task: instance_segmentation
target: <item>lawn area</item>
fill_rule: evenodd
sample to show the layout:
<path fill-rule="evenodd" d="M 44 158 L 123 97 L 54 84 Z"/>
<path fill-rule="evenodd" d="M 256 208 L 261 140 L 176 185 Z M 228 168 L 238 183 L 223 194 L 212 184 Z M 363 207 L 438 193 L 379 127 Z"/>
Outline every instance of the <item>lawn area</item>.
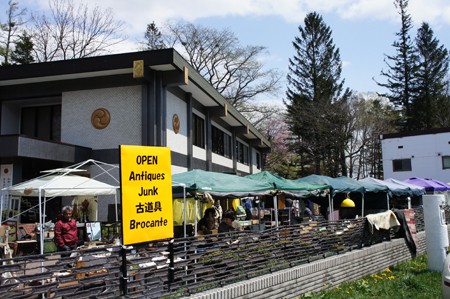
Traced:
<path fill-rule="evenodd" d="M 356 298 L 360 299 L 375 298 L 381 299 L 385 298 L 432 299 L 442 298 L 441 277 L 442 273 L 428 270 L 426 254 L 407 261 L 387 269 L 381 273 L 366 276 L 359 280 L 352 282 L 347 282 L 330 290 L 318 293 L 307 293 L 298 298 L 319 299 L 327 299 Z"/>

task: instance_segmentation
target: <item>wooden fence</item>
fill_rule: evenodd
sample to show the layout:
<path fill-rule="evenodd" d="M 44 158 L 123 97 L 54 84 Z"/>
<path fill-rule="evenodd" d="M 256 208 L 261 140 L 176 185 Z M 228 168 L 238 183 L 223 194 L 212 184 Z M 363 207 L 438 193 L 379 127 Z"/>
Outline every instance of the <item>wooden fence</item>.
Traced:
<path fill-rule="evenodd" d="M 60 253 L 26 256 L 2 260 L 0 267 L 0 298 L 34 298 L 41 293 L 47 298 L 176 298 L 186 296 L 207 290 L 325 258 L 377 243 L 387 241 L 396 236 L 392 230 L 369 232 L 366 218 L 329 222 L 310 222 L 260 231 L 249 231 L 165 240 L 128 248 L 117 246 L 84 249 L 75 251 L 69 256 L 61 257 Z M 423 231 L 423 210 L 419 208 L 415 210 L 417 231 Z"/>

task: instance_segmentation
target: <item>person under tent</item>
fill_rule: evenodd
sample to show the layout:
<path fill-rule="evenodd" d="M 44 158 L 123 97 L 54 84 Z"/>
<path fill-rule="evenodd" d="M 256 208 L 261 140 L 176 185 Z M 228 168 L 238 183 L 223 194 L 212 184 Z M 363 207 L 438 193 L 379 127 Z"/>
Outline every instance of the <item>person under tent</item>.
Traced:
<path fill-rule="evenodd" d="M 72 218 L 72 214 L 73 210 L 71 206 L 65 206 L 62 210 L 62 215 L 56 223 L 54 231 L 55 235 L 54 239 L 57 247 L 58 251 L 69 251 L 77 249 L 78 243 L 78 232 L 76 220 Z"/>

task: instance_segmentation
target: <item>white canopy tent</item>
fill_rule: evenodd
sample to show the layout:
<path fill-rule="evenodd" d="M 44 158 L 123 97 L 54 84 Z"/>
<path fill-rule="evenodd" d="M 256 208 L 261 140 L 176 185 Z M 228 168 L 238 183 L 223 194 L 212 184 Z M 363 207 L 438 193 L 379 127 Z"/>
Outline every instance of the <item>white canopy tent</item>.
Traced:
<path fill-rule="evenodd" d="M 44 175 L 28 181 L 1 189 L 0 222 L 1 224 L 3 221 L 2 217 L 4 197 L 8 201 L 13 196 L 21 196 L 38 197 L 39 215 L 39 227 L 41 231 L 45 220 L 45 203 L 55 197 L 64 196 L 84 196 L 115 195 L 116 217 L 116 221 L 118 221 L 118 217 L 117 200 L 120 187 L 119 181 L 110 172 L 119 167 L 90 159 L 81 163 L 65 168 L 52 170 Z M 115 186 L 98 181 L 94 178 L 90 178 L 71 174 L 82 170 L 83 166 L 91 165 L 94 164 L 101 172 L 97 177 L 103 174 L 109 175 L 119 185 Z M 43 254 L 44 234 L 40 233 L 40 253 Z"/>

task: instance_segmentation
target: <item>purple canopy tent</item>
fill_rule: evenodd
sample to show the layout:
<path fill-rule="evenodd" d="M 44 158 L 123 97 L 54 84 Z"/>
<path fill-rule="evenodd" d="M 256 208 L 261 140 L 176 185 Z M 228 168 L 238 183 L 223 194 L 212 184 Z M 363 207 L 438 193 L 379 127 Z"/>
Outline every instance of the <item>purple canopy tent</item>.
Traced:
<path fill-rule="evenodd" d="M 446 191 L 450 190 L 450 185 L 441 181 L 434 179 L 426 179 L 429 180 L 438 184 L 444 187 L 444 188 L 448 188 L 444 191 Z"/>
<path fill-rule="evenodd" d="M 413 177 L 406 180 L 404 180 L 404 182 L 420 186 L 425 188 L 426 192 L 433 192 L 437 191 L 439 192 L 446 191 L 450 190 L 450 186 L 442 182 L 437 181 L 437 180 L 422 178 Z"/>

